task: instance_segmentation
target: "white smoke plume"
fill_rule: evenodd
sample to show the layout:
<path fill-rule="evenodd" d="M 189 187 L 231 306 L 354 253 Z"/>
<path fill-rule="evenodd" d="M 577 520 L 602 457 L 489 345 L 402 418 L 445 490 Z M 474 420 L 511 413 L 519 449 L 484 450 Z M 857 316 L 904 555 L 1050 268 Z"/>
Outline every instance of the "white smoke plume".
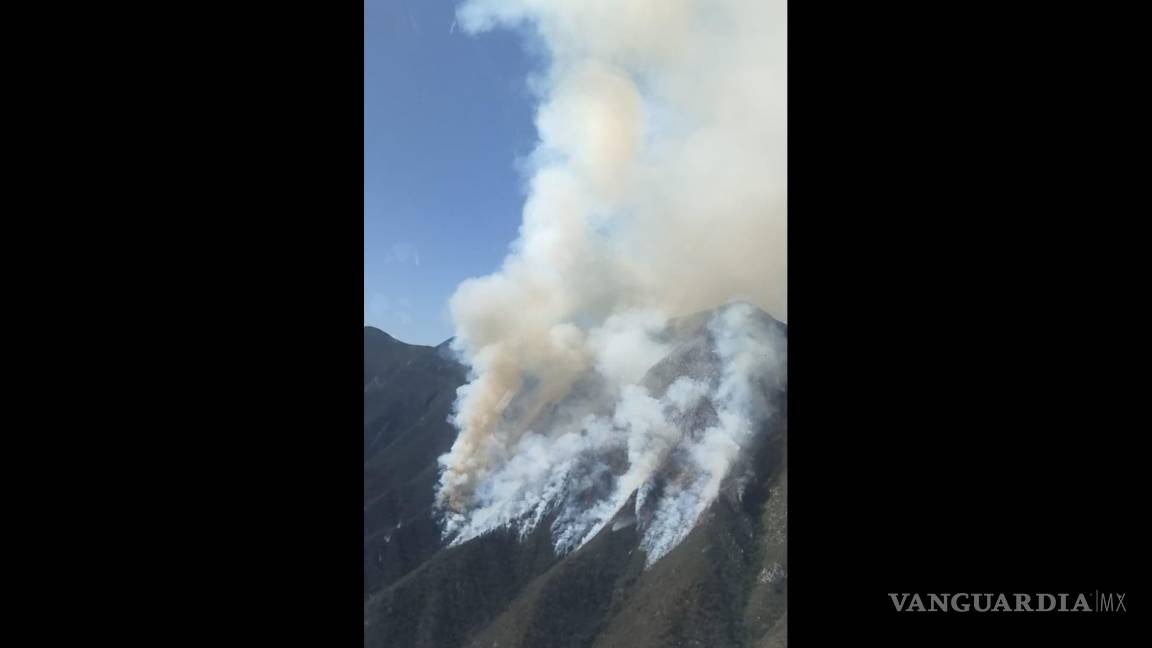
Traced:
<path fill-rule="evenodd" d="M 458 9 L 458 25 L 469 32 L 512 26 L 534 31 L 548 52 L 548 71 L 533 83 L 540 102 L 535 120 L 540 140 L 531 159 L 527 199 L 518 240 L 498 272 L 462 283 L 450 303 L 456 330 L 455 347 L 472 368 L 471 382 L 460 389 L 454 422 L 461 432 L 450 452 L 442 457 L 438 502 L 446 514 L 446 532 L 459 541 L 509 523 L 528 531 L 554 510 L 553 536 L 560 551 L 576 547 L 597 532 L 636 493 L 638 513 L 657 470 L 667 465 L 670 453 L 691 450 L 693 476 L 663 487 L 654 519 L 682 518 L 678 529 L 688 529 L 715 494 L 764 410 L 748 380 L 779 361 L 773 344 L 741 307 L 721 310 L 711 327 L 723 377 L 708 383 L 685 377 L 656 397 L 639 384 L 648 370 L 672 351 L 664 331 L 670 318 L 741 300 L 786 320 L 786 3 L 782 0 L 468 0 Z M 688 430 L 676 420 L 707 398 L 719 420 L 706 430 Z M 683 538 L 648 532 L 645 536 L 650 560 Z"/>

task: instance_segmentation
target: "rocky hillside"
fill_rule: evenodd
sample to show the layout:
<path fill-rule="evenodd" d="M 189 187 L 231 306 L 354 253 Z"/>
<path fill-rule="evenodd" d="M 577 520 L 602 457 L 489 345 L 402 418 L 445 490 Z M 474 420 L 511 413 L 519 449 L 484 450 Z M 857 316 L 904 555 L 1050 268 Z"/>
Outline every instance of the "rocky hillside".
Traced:
<path fill-rule="evenodd" d="M 783 646 L 786 634 L 787 553 L 786 548 L 786 388 L 765 387 L 775 412 L 745 452 L 752 480 L 724 484 L 720 495 L 685 540 L 648 568 L 638 532 L 646 522 L 632 501 L 588 543 L 565 556 L 556 556 L 548 519 L 523 539 L 515 530 L 499 529 L 453 547 L 444 547 L 431 507 L 437 471 L 436 457 L 450 447 L 456 432 L 446 423 L 456 389 L 465 379 L 465 371 L 440 347 L 410 347 L 370 327 L 365 333 L 365 647 L 596 647 L 661 648 L 669 646 L 734 647 Z M 668 333 L 677 341 L 674 352 L 649 370 L 643 384 L 655 394 L 679 377 L 708 371 L 714 348 L 703 314 L 677 321 Z M 703 407 L 686 424 L 701 425 L 711 414 Z M 764 315 L 782 334 L 785 327 Z"/>
<path fill-rule="evenodd" d="M 435 347 L 408 345 L 375 328 L 366 327 L 364 333 L 364 597 L 395 581 L 429 558 L 440 546 L 439 532 L 430 515 L 437 473 L 436 458 L 449 449 L 455 437 L 455 431 L 447 421 L 457 387 L 465 382 L 465 369 L 453 360 L 445 343 Z"/>

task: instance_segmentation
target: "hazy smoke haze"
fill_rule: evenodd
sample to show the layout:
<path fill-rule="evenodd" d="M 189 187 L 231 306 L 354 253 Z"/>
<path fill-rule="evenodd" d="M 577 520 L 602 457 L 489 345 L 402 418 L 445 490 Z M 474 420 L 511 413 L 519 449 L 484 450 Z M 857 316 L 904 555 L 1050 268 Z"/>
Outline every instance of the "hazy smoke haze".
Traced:
<path fill-rule="evenodd" d="M 719 366 L 709 377 L 682 378 L 658 395 L 639 383 L 651 367 L 674 350 L 663 333 L 669 319 L 739 300 L 759 306 L 779 319 L 786 319 L 786 3 L 779 0 L 470 0 L 458 10 L 459 27 L 472 33 L 502 26 L 534 30 L 550 55 L 547 72 L 532 85 L 540 100 L 536 120 L 540 141 L 530 160 L 528 190 L 519 237 L 498 272 L 462 282 L 451 301 L 456 349 L 472 368 L 471 382 L 460 390 L 454 422 L 461 432 L 450 452 L 443 456 L 438 501 L 446 516 L 446 532 L 461 540 L 506 523 L 531 528 L 550 511 L 559 511 L 552 532 L 560 551 L 577 546 L 597 531 L 636 493 L 638 514 L 645 505 L 655 512 L 644 538 L 650 557 L 661 555 L 682 538 L 668 529 L 687 530 L 712 499 L 768 407 L 756 391 L 769 374 L 782 372 L 782 344 L 746 307 L 723 308 L 708 325 Z M 670 455 L 691 458 L 687 476 L 662 489 L 659 502 L 644 502 L 654 472 L 668 465 Z M 716 418 L 694 433 L 680 419 L 706 400 Z"/>

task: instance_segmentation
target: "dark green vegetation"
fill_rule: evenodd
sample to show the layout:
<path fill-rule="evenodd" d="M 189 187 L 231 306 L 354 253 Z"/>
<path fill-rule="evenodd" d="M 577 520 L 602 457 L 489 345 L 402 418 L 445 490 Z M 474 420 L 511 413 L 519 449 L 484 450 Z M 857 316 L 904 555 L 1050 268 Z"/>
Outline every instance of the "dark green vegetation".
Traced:
<path fill-rule="evenodd" d="M 365 328 L 365 648 L 536 647 L 659 648 L 685 645 L 711 648 L 784 646 L 786 633 L 786 401 L 783 391 L 770 396 L 779 414 L 768 422 L 757 446 L 748 449 L 756 478 L 742 490 L 729 484 L 687 539 L 647 570 L 634 522 L 624 513 L 583 548 L 559 559 L 553 552 L 548 519 L 522 542 L 515 531 L 497 531 L 451 548 L 444 547 L 431 511 L 439 455 L 449 449 L 456 433 L 447 422 L 456 388 L 465 381 L 465 371 L 446 354 L 446 348 L 404 345 L 374 328 Z M 669 359 L 653 368 L 645 382 L 657 390 L 686 366 L 706 362 L 709 344 L 697 321 L 685 320 L 687 340 Z"/>

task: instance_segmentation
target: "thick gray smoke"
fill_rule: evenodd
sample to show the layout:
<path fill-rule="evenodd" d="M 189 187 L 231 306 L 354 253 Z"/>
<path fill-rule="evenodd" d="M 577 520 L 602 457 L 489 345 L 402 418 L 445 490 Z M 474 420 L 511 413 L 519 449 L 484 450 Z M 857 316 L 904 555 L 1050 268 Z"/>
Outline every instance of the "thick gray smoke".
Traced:
<path fill-rule="evenodd" d="M 457 349 L 474 370 L 469 384 L 460 389 L 454 422 L 461 432 L 450 452 L 443 456 L 438 502 L 446 512 L 446 532 L 459 541 L 508 523 L 529 530 L 551 511 L 559 511 L 552 531 L 559 550 L 572 549 L 588 539 L 635 495 L 639 512 L 655 475 L 674 449 L 693 457 L 692 475 L 661 489 L 655 516 L 684 534 L 710 501 L 766 408 L 749 385 L 780 361 L 768 333 L 741 307 L 723 309 L 710 325 L 722 366 L 715 380 L 681 379 L 657 397 L 639 383 L 651 367 L 673 351 L 664 333 L 670 318 L 741 300 L 786 319 L 786 6 L 783 0 L 469 0 L 458 10 L 459 24 L 471 33 L 508 25 L 535 30 L 548 50 L 549 70 L 535 84 L 540 100 L 536 121 L 540 140 L 534 153 L 519 239 L 497 273 L 463 282 L 451 300 Z M 685 426 L 675 421 L 706 398 L 718 420 L 684 440 Z M 682 539 L 675 532 L 649 532 L 644 537 L 651 561 Z M 579 506 L 563 502 L 583 492 Z"/>

